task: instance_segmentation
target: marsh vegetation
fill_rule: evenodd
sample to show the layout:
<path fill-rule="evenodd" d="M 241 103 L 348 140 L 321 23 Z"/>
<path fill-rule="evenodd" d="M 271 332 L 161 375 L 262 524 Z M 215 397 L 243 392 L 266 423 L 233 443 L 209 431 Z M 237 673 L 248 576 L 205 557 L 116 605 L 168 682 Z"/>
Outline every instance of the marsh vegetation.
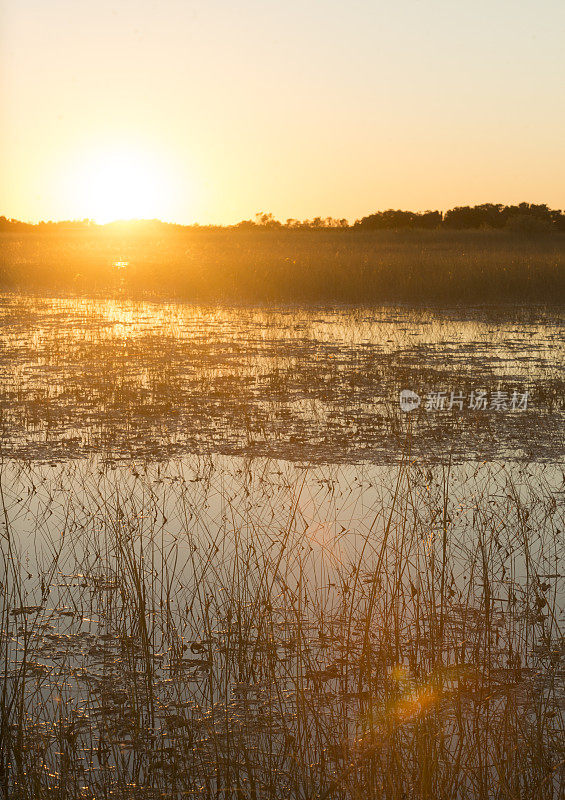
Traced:
<path fill-rule="evenodd" d="M 314 303 L 451 302 L 458 303 L 532 301 L 560 302 L 565 299 L 565 233 L 561 231 L 496 229 L 385 230 L 361 227 L 273 227 L 268 224 L 221 228 L 170 226 L 156 221 L 99 226 L 79 223 L 17 229 L 1 232 L 0 289 L 108 295 L 112 291 L 130 297 L 180 298 L 191 301 Z M 116 269 L 116 264 L 126 265 L 127 269 Z"/>
<path fill-rule="evenodd" d="M 406 460 L 395 468 L 319 467 L 306 472 L 289 464 L 265 460 L 194 458 L 162 465 L 109 466 L 95 460 L 42 468 L 23 464 L 2 466 L 4 593 L 2 611 L 5 674 L 3 680 L 3 783 L 11 797 L 209 797 L 560 798 L 563 773 L 564 647 L 559 618 L 563 600 L 563 472 L 490 466 L 424 469 Z"/>
<path fill-rule="evenodd" d="M 265 798 L 423 800 L 561 800 L 565 784 L 564 494 L 561 316 L 554 307 L 471 309 L 229 307 L 135 302 L 118 295 L 110 300 L 5 295 L 2 299 L 2 431 L 0 461 L 1 789 L 10 799 Z M 407 386 L 417 390 L 529 389 L 531 402 L 524 411 L 398 411 L 398 390 Z"/>

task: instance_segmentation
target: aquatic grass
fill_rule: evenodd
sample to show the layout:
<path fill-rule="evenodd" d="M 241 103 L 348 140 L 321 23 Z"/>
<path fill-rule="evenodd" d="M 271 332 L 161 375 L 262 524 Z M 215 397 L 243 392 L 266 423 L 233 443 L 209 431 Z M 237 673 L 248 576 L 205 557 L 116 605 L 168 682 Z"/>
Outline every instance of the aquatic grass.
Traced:
<path fill-rule="evenodd" d="M 151 226 L 122 226 L 105 229 L 1 233 L 2 257 L 0 264 L 0 287 L 6 290 L 115 294 L 132 297 L 145 295 L 203 301 L 319 303 L 323 302 L 378 303 L 387 301 L 472 303 L 510 300 L 562 302 L 565 296 L 564 268 L 565 234 L 557 232 L 526 237 L 505 230 L 375 231 L 356 229 L 305 230 L 258 228 L 253 229 L 222 228 L 163 229 L 157 236 Z M 117 270 L 117 263 L 128 266 Z"/>
<path fill-rule="evenodd" d="M 176 303 L 156 303 L 5 295 L 0 298 L 0 345 L 9 356 L 0 363 L 0 404 L 1 444 L 4 455 L 52 460 L 104 453 L 110 458 L 137 457 L 166 458 L 186 452 L 217 452 L 336 462 L 363 460 L 386 462 L 401 449 L 406 419 L 397 402 L 400 389 L 412 387 L 424 397 L 433 390 L 460 391 L 468 396 L 475 388 L 530 391 L 527 411 L 516 413 L 418 412 L 414 454 L 423 460 L 450 451 L 454 458 L 549 460 L 559 456 L 564 403 L 562 313 L 544 306 L 529 309 L 506 306 L 473 311 L 420 309 L 392 306 L 368 309 L 232 308 Z"/>
<path fill-rule="evenodd" d="M 563 689 L 562 582 L 559 565 L 563 555 L 562 474 L 550 467 L 424 466 L 407 457 L 399 467 L 387 468 L 317 466 L 307 470 L 279 461 L 195 457 L 162 464 L 117 465 L 94 459 L 51 467 L 15 461 L 3 462 L 1 476 L 5 506 L 3 650 L 4 683 L 19 699 L 6 710 L 4 726 L 4 786 L 10 797 L 348 797 L 559 798 L 563 764 Z"/>

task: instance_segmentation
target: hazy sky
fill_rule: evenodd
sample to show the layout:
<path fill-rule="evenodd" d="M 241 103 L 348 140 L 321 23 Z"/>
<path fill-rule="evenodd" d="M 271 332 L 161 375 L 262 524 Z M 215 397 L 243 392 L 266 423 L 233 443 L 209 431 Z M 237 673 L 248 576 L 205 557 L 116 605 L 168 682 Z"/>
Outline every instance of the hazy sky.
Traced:
<path fill-rule="evenodd" d="M 332 2 L 252 0 L 192 2 L 188 0 L 2 0 L 1 175 L 0 214 L 29 220 L 121 216 L 155 216 L 181 222 L 232 222 L 268 210 L 280 219 L 332 215 L 352 219 L 383 208 L 433 209 L 483 202 L 545 202 L 557 208 L 565 207 L 565 2 L 561 0 L 387 0 Z"/>

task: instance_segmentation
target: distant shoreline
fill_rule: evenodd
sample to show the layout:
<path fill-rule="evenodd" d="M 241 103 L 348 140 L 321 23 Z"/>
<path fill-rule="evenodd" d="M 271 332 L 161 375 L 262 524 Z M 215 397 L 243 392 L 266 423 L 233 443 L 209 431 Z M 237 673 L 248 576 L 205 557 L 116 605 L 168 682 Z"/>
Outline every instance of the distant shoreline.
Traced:
<path fill-rule="evenodd" d="M 31 223 L 0 216 L 0 232 L 41 232 L 70 230 L 103 229 L 107 231 L 128 229 L 161 230 L 173 231 L 192 230 L 277 229 L 307 230 L 350 229 L 407 231 L 412 230 L 476 230 L 483 229 L 504 230 L 526 234 L 565 231 L 565 211 L 551 208 L 546 204 L 522 203 L 514 205 L 488 203 L 472 206 L 457 206 L 446 211 L 433 210 L 418 212 L 395 209 L 374 212 L 351 223 L 346 218 L 318 217 L 301 220 L 290 217 L 283 223 L 270 213 L 258 212 L 253 220 L 249 219 L 233 224 L 186 224 L 166 222 L 159 219 L 136 219 L 99 223 L 91 219 L 77 219 Z"/>

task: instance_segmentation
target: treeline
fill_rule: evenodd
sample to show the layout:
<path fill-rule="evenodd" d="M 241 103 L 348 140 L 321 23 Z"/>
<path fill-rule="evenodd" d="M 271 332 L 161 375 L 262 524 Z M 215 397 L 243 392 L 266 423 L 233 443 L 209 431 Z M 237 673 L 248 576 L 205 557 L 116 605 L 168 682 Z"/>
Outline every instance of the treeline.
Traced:
<path fill-rule="evenodd" d="M 519 231 L 565 230 L 565 212 L 551 209 L 546 204 L 531 204 L 523 202 L 518 205 L 486 204 L 456 207 L 444 213 L 437 211 L 429 211 L 422 213 L 397 210 L 389 210 L 375 213 L 355 222 L 354 227 L 373 229 L 437 229 L 442 228 L 463 230 L 478 229 L 509 229 Z"/>
<path fill-rule="evenodd" d="M 283 223 L 269 213 L 259 212 L 253 220 L 245 220 L 230 226 L 202 226 L 197 224 L 185 226 L 153 220 L 139 220 L 127 225 L 136 224 L 147 230 L 164 228 L 168 230 L 225 228 L 232 229 L 252 229 L 256 228 L 314 230 L 333 229 L 400 230 L 440 230 L 504 229 L 510 231 L 529 233 L 557 231 L 565 231 L 565 211 L 550 208 L 545 204 L 532 204 L 524 202 L 517 205 L 508 205 L 487 203 L 473 206 L 459 206 L 445 212 L 437 211 L 416 212 L 390 209 L 373 213 L 350 224 L 346 218 L 337 219 L 330 217 L 301 220 L 289 218 Z M 43 232 L 78 231 L 101 228 L 118 230 L 124 222 L 114 222 L 101 226 L 88 219 L 73 221 L 41 222 L 36 225 L 0 216 L 0 232 L 35 231 Z"/>

